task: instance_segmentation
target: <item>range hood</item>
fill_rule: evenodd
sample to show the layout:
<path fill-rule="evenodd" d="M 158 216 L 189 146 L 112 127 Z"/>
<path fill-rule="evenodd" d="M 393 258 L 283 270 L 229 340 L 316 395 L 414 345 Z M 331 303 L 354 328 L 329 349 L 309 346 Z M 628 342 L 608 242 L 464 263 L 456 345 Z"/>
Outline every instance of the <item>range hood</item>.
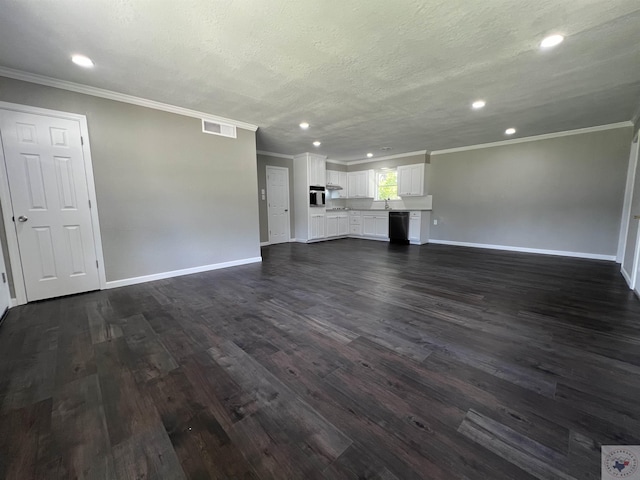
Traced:
<path fill-rule="evenodd" d="M 327 190 L 341 190 L 344 188 L 338 185 L 327 184 L 326 187 Z"/>

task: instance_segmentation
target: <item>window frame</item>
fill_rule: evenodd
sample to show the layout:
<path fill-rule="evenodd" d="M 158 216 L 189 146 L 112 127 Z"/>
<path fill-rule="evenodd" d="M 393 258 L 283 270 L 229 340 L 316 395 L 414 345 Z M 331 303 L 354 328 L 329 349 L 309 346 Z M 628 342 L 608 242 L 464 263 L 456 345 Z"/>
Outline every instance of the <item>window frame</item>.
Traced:
<path fill-rule="evenodd" d="M 401 198 L 398 193 L 398 172 L 397 167 L 389 167 L 375 170 L 375 183 L 374 181 L 375 190 L 374 201 L 384 201 L 388 199 L 380 197 L 380 179 L 381 175 L 391 173 L 389 172 L 394 172 L 395 174 L 396 181 L 395 185 L 388 185 L 386 186 L 396 187 L 396 192 L 395 197 L 390 197 L 389 201 L 398 200 L 402 199 Z"/>

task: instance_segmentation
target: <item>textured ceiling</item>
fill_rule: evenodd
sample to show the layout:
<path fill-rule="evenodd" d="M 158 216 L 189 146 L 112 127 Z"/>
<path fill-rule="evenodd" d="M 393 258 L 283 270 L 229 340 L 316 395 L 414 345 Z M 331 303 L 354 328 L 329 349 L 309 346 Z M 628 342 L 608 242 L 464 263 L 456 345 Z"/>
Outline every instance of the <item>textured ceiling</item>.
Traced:
<path fill-rule="evenodd" d="M 389 154 L 421 150 L 436 150 L 501 140 L 506 127 L 515 126 L 521 137 L 630 120 L 640 103 L 640 2 L 636 0 L 418 0 L 224 0 L 0 0 L 0 65 L 224 116 L 258 125 L 258 149 L 291 154 L 312 150 L 342 160 L 361 158 L 369 151 L 382 156 L 381 146 L 393 147 Z M 563 44 L 550 51 L 540 51 L 537 44 L 546 34 L 559 32 L 568 36 Z M 83 71 L 69 62 L 69 54 L 79 52 L 92 57 L 97 67 Z M 488 107 L 480 111 L 469 110 L 471 100 L 485 98 Z M 306 132 L 299 130 L 298 123 L 306 119 L 313 126 Z M 317 150 L 310 143 L 317 138 L 323 143 Z"/>

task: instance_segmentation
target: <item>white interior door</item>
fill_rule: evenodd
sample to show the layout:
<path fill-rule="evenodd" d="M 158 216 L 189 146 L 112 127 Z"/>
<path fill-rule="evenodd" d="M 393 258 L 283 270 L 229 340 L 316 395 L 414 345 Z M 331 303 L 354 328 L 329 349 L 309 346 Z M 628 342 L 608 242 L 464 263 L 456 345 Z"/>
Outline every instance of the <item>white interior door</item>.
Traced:
<path fill-rule="evenodd" d="M 1 246 L 0 247 L 0 310 L 0 320 L 4 314 L 10 306 L 11 299 L 5 265 L 3 252 Z"/>
<path fill-rule="evenodd" d="M 0 131 L 20 256 L 27 300 L 31 301 L 94 290 L 100 287 L 86 173 L 82 147 L 81 129 L 78 121 L 6 110 L 0 110 Z"/>
<path fill-rule="evenodd" d="M 289 202 L 289 173 L 287 168 L 266 166 L 267 186 L 268 215 L 269 237 L 269 243 L 273 244 L 286 242 L 290 242 L 290 225 Z"/>

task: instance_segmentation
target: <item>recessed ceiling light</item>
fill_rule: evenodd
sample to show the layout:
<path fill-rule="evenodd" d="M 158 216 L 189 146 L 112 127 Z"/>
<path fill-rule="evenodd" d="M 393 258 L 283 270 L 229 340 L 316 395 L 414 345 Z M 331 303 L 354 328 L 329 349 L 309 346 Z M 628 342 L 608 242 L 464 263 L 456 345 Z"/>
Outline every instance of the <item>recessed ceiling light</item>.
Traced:
<path fill-rule="evenodd" d="M 305 122 L 303 122 L 299 124 L 300 128 L 305 129 L 305 130 L 309 128 L 309 123 Z"/>
<path fill-rule="evenodd" d="M 321 144 L 321 142 L 319 141 L 314 141 L 313 144 L 315 147 L 319 147 Z"/>
<path fill-rule="evenodd" d="M 555 34 L 546 37 L 541 41 L 540 46 L 541 48 L 545 49 L 550 48 L 556 46 L 561 43 L 564 39 L 564 35 Z"/>
<path fill-rule="evenodd" d="M 367 153 L 367 157 L 370 158 L 374 157 L 373 156 L 373 153 Z"/>
<path fill-rule="evenodd" d="M 83 55 L 75 54 L 71 57 L 72 62 L 76 64 L 85 68 L 90 68 L 94 66 L 94 62 L 89 58 Z"/>
<path fill-rule="evenodd" d="M 479 109 L 483 108 L 486 104 L 487 103 L 483 100 L 477 100 L 472 103 L 472 108 L 475 109 Z"/>
<path fill-rule="evenodd" d="M 516 133 L 516 129 L 514 128 L 509 128 L 505 130 L 505 134 L 508 135 L 512 135 Z"/>

